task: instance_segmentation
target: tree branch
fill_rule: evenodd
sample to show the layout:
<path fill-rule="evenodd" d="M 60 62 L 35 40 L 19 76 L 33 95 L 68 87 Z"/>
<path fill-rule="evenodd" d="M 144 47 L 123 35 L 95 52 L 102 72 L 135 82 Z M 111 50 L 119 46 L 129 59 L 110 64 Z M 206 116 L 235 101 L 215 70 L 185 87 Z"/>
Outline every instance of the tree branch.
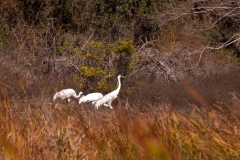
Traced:
<path fill-rule="evenodd" d="M 194 68 L 196 68 L 199 64 L 202 58 L 202 56 L 205 50 L 209 49 L 212 50 L 218 50 L 228 46 L 240 40 L 240 37 L 239 37 L 235 39 L 234 38 L 238 36 L 240 36 L 240 34 L 236 34 L 234 35 L 227 41 L 218 47 L 205 47 L 193 53 L 200 53 L 199 59 Z"/>

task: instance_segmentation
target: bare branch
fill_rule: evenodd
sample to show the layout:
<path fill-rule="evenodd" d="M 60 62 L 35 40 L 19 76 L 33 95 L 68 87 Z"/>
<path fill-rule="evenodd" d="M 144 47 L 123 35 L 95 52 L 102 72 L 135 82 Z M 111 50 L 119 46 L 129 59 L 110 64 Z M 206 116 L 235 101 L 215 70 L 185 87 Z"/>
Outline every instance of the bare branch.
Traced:
<path fill-rule="evenodd" d="M 240 101 L 236 95 L 234 95 L 238 93 L 230 92 L 228 93 L 231 94 L 233 96 L 232 100 L 236 99 L 239 103 Z"/>
<path fill-rule="evenodd" d="M 198 14 L 203 13 L 207 13 L 215 11 L 230 10 L 226 14 L 222 15 L 219 19 L 214 22 L 210 28 L 211 28 L 217 23 L 225 17 L 230 16 L 228 15 L 232 14 L 233 17 L 235 15 L 237 16 L 239 14 L 233 14 L 236 10 L 240 9 L 240 6 L 235 7 L 227 6 L 227 4 L 226 3 L 222 4 L 218 5 L 220 6 L 201 7 L 198 7 L 190 9 L 190 13 L 188 9 L 189 8 L 185 8 L 180 10 L 176 12 L 176 9 L 175 12 L 171 10 L 165 12 L 165 14 L 167 17 L 170 16 L 170 18 L 167 18 L 167 21 L 162 21 L 162 24 L 160 25 L 163 25 L 167 23 L 181 18 L 188 15 Z M 228 4 L 231 4 L 231 2 L 228 2 Z"/>
<path fill-rule="evenodd" d="M 234 9 L 222 16 L 214 22 L 211 26 L 212 27 L 201 29 L 198 30 L 204 30 L 213 28 L 216 24 L 224 18 L 228 16 L 233 12 L 236 11 L 236 8 Z"/>
<path fill-rule="evenodd" d="M 92 32 L 91 36 L 89 38 L 86 42 L 82 47 L 81 50 L 83 50 L 92 38 L 94 34 L 94 32 Z"/>
<path fill-rule="evenodd" d="M 234 38 L 238 36 L 240 36 L 240 34 L 236 34 L 234 35 L 227 41 L 218 47 L 205 47 L 199 50 L 194 52 L 195 53 L 200 53 L 199 59 L 194 68 L 198 66 L 202 58 L 202 56 L 205 50 L 209 49 L 212 50 L 218 50 L 228 46 L 240 40 L 240 37 L 239 37 L 235 39 Z"/>
<path fill-rule="evenodd" d="M 139 51 L 147 45 L 150 44 L 154 44 L 152 43 L 157 41 L 158 40 L 154 40 L 152 41 L 148 41 L 145 43 L 138 49 Z"/>
<path fill-rule="evenodd" d="M 4 83 L 0 82 L 1 85 L 6 86 L 6 87 L 11 89 L 15 94 L 16 92 L 13 88 L 8 85 Z"/>

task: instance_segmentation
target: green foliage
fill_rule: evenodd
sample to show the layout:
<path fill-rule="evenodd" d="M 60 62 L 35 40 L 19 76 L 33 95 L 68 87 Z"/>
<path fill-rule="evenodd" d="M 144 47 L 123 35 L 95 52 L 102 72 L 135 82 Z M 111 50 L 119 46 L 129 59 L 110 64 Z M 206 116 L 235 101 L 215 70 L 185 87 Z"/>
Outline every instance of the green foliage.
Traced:
<path fill-rule="evenodd" d="M 69 29 L 72 22 L 73 8 L 73 1 L 71 0 L 57 0 L 49 2 L 48 0 L 19 0 L 19 10 L 23 12 L 23 17 L 27 22 L 28 24 L 33 25 L 40 25 L 43 23 L 48 24 L 46 23 L 52 22 L 53 18 L 54 20 L 54 26 L 55 26 L 60 29 L 63 28 L 66 30 Z"/>
<path fill-rule="evenodd" d="M 123 56 L 131 56 L 133 53 L 134 49 L 133 42 L 130 40 L 126 40 L 124 41 L 118 41 L 116 44 L 115 52 L 118 53 Z"/>
<path fill-rule="evenodd" d="M 4 25 L 4 21 L 0 15 L 0 46 L 1 46 L 5 45 L 9 43 L 9 34 L 7 32 L 6 26 Z"/>
<path fill-rule="evenodd" d="M 103 90 L 107 92 L 107 91 L 111 90 L 115 87 L 115 82 L 113 86 L 107 84 L 107 80 L 116 77 L 116 74 L 128 74 L 133 66 L 133 56 L 134 46 L 132 41 L 127 39 L 128 40 L 120 40 L 115 43 L 108 43 L 108 44 L 97 41 L 93 41 L 89 42 L 84 51 L 80 51 L 75 47 L 74 51 L 78 56 L 80 62 L 79 69 L 82 75 L 75 75 L 80 78 L 75 78 L 76 83 L 80 83 L 79 86 L 92 86 L 92 88 L 98 88 Z"/>
<path fill-rule="evenodd" d="M 123 1 L 103 0 L 98 1 L 90 0 L 81 0 L 77 1 L 69 0 L 56 0 L 52 1 L 44 0 L 20 0 L 15 2 L 17 7 L 12 7 L 17 9 L 12 16 L 18 14 L 18 18 L 22 18 L 30 25 L 36 26 L 44 24 L 52 24 L 52 31 L 55 32 L 59 30 L 72 31 L 80 33 L 87 33 L 94 30 L 97 35 L 95 36 L 101 39 L 106 39 L 110 41 L 114 41 L 120 38 L 129 38 L 133 40 L 134 38 L 138 41 L 142 31 L 151 35 L 157 35 L 156 29 L 157 23 L 149 17 L 157 8 L 161 7 L 163 2 L 159 1 L 149 0 L 139 0 Z M 16 25 L 16 21 L 9 20 L 10 25 Z M 24 15 L 21 17 L 20 12 Z"/>
<path fill-rule="evenodd" d="M 59 36 L 57 44 L 57 54 L 61 55 L 75 53 L 76 47 L 76 39 L 74 35 L 68 34 L 61 34 L 63 35 Z"/>
<path fill-rule="evenodd" d="M 84 66 L 80 66 L 80 70 L 82 74 L 86 77 L 91 77 L 99 75 L 101 75 L 105 74 L 105 71 L 98 67 L 93 68 L 95 67 Z"/>
<path fill-rule="evenodd" d="M 231 17 L 227 17 L 223 18 L 212 28 L 211 33 L 211 39 L 214 43 L 214 41 L 218 43 L 219 42 L 224 42 L 233 35 L 240 31 L 240 23 L 238 19 L 235 19 Z"/>
<path fill-rule="evenodd" d="M 115 51 L 118 55 L 119 53 L 119 58 L 117 62 L 117 67 L 120 73 L 121 72 L 123 74 L 128 74 L 132 67 L 131 63 L 132 61 L 132 57 L 134 49 L 133 42 L 129 40 L 125 40 L 127 41 L 119 41 L 117 42 Z"/>
<path fill-rule="evenodd" d="M 57 4 L 55 1 L 55 8 L 53 12 L 53 17 L 58 19 L 57 20 L 58 22 L 57 21 L 56 25 L 59 24 L 65 26 L 65 29 L 69 24 L 70 26 L 72 22 L 73 4 L 72 6 L 73 0 L 59 0 Z"/>
<path fill-rule="evenodd" d="M 217 50 L 216 52 L 220 57 L 221 55 L 222 59 L 228 63 L 239 63 L 240 61 L 240 57 L 239 57 L 235 54 L 235 50 L 231 49 L 224 48 L 224 49 Z"/>

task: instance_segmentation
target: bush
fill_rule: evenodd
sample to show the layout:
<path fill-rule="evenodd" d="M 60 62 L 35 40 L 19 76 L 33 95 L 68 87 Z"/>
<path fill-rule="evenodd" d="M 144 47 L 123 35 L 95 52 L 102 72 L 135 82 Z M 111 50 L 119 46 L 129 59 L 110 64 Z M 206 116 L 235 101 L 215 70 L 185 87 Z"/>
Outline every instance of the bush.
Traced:
<path fill-rule="evenodd" d="M 80 74 L 75 75 L 75 80 L 79 86 L 84 87 L 97 89 L 101 89 L 107 92 L 113 89 L 113 86 L 106 85 L 106 80 L 111 79 L 117 75 L 115 74 L 120 74 L 124 75 L 129 73 L 133 67 L 133 57 L 132 57 L 134 50 L 134 46 L 132 41 L 128 40 L 120 40 L 115 43 L 110 43 L 106 44 L 101 42 L 96 41 L 92 41 L 86 46 L 84 52 L 77 49 L 74 50 L 78 56 L 79 60 L 79 66 Z"/>

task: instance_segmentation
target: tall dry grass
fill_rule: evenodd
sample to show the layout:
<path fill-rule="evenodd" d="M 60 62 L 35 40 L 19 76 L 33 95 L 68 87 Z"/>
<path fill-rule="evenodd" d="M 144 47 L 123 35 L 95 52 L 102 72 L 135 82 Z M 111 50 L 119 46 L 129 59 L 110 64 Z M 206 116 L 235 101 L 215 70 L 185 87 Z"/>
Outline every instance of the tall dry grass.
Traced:
<path fill-rule="evenodd" d="M 19 102 L 10 100 L 8 96 L 2 96 L 0 110 L 0 159 L 8 160 L 9 159 L 109 159 L 161 159 L 165 160 L 178 159 L 178 160 L 185 159 L 240 159 L 240 119 L 237 113 L 228 105 L 221 102 L 214 104 L 215 108 L 207 113 L 193 105 L 193 110 L 188 113 L 173 110 L 171 106 L 167 105 L 158 107 L 154 106 L 148 107 L 141 106 L 136 106 L 132 104 L 121 105 L 119 104 L 111 111 L 103 107 L 96 111 L 91 105 L 76 105 L 74 102 L 70 104 L 66 104 L 62 102 L 54 103 L 40 102 Z"/>

